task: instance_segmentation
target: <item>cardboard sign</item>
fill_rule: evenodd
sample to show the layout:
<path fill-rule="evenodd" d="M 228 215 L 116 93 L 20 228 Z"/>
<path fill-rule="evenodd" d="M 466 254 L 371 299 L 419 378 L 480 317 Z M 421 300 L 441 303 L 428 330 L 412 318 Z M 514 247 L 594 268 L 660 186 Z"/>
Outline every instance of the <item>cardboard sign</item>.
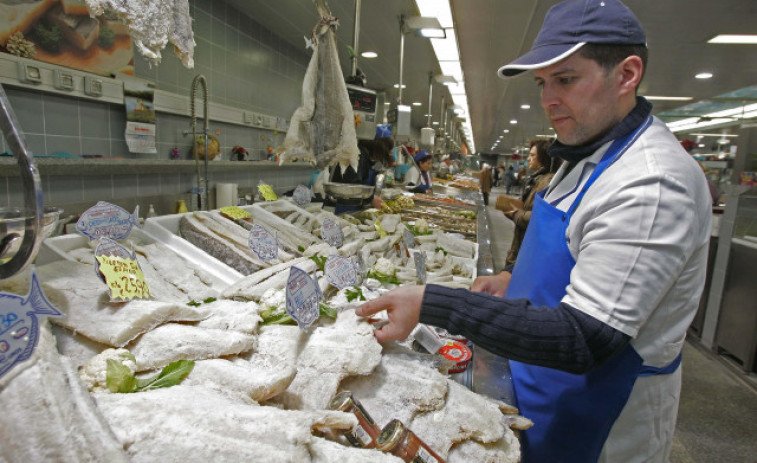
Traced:
<path fill-rule="evenodd" d="M 95 250 L 94 255 L 95 257 L 100 256 L 118 256 L 124 259 L 129 259 L 136 261 L 137 259 L 135 251 L 127 249 L 126 247 L 117 242 L 106 237 L 102 237 L 99 242 Z M 95 258 L 94 266 L 97 277 L 107 284 L 104 277 L 99 268 L 99 261 Z"/>
<path fill-rule="evenodd" d="M 271 186 L 267 184 L 259 184 L 258 189 L 262 196 L 265 201 L 274 201 L 278 199 L 278 197 Z"/>
<path fill-rule="evenodd" d="M 251 217 L 251 213 L 239 207 L 235 206 L 229 206 L 225 207 L 219 208 L 219 212 L 224 215 L 229 217 L 234 220 L 243 219 L 241 220 Z"/>
<path fill-rule="evenodd" d="M 136 260 L 127 259 L 117 256 L 96 256 L 99 266 L 100 272 L 104 275 L 106 284 L 109 290 L 111 301 L 129 301 L 135 299 L 149 299 L 151 296 L 148 284 L 145 282 L 144 275 Z"/>
<path fill-rule="evenodd" d="M 343 232 L 341 227 L 331 219 L 327 218 L 323 222 L 321 228 L 321 236 L 324 241 L 331 246 L 338 247 L 342 246 L 343 240 Z"/>
<path fill-rule="evenodd" d="M 324 272 L 329 283 L 341 290 L 347 287 L 355 286 L 358 283 L 357 270 L 355 263 L 349 258 L 337 255 L 330 255 L 324 266 Z"/>
<path fill-rule="evenodd" d="M 30 290 L 25 298 L 11 293 L 0 293 L 0 379 L 17 365 L 26 361 L 34 354 L 39 336 L 39 323 L 38 318 L 44 316 L 61 316 L 62 314 L 48 301 L 39 284 L 36 274 L 32 271 Z"/>
<path fill-rule="evenodd" d="M 316 321 L 319 315 L 319 289 L 317 284 L 306 272 L 299 268 L 292 266 L 290 271 L 286 286 L 286 309 L 290 316 L 297 322 L 300 329 L 305 330 L 314 322 Z"/>
<path fill-rule="evenodd" d="M 249 247 L 256 253 L 261 260 L 268 261 L 276 259 L 278 256 L 278 252 L 279 244 L 276 236 L 271 233 L 266 228 L 259 224 L 254 224 L 250 230 L 248 240 Z"/>
<path fill-rule="evenodd" d="M 107 237 L 116 240 L 121 240 L 127 238 L 134 226 L 139 226 L 138 207 L 137 205 L 133 214 L 118 206 L 104 201 L 100 201 L 94 206 L 90 208 L 82 214 L 76 224 L 76 229 L 91 240 Z"/>

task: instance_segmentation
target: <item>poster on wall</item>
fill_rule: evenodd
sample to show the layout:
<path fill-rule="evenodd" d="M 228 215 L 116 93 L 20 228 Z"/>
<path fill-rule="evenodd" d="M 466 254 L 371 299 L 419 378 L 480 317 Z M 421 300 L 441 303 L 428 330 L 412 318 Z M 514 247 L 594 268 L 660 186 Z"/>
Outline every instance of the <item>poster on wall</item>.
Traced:
<path fill-rule="evenodd" d="M 96 19 L 90 17 L 85 0 L 0 0 L 0 48 L 3 52 L 105 76 L 121 74 L 134 75 L 133 49 L 127 27 L 106 14 Z"/>
<path fill-rule="evenodd" d="M 154 107 L 154 88 L 153 84 L 125 81 L 123 92 L 127 123 L 125 137 L 129 151 L 133 153 L 157 153 L 156 144 L 156 115 Z"/>

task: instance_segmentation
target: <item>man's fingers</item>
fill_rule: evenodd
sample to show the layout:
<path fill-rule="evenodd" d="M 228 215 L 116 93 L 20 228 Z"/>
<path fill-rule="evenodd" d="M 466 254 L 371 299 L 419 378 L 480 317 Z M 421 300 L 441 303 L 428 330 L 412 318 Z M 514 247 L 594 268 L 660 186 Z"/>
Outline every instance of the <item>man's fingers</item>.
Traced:
<path fill-rule="evenodd" d="M 379 299 L 375 299 L 377 300 L 370 301 L 363 304 L 356 308 L 355 311 L 356 315 L 363 317 L 369 316 L 375 314 L 379 312 L 383 309 L 380 303 L 379 304 Z"/>

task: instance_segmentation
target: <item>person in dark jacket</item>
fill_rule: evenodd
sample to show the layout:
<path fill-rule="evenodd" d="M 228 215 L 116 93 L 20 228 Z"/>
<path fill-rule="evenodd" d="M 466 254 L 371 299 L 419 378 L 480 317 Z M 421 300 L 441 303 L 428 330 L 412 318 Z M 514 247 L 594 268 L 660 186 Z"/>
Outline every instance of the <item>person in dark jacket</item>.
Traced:
<path fill-rule="evenodd" d="M 536 193 L 547 187 L 560 164 L 560 160 L 550 157 L 547 151 L 551 142 L 543 138 L 530 140 L 530 151 L 527 159 L 529 167 L 532 174 L 525 179 L 521 200 L 524 205 L 520 208 L 516 207 L 503 213 L 507 218 L 513 221 L 514 225 L 513 237 L 510 249 L 507 256 L 505 270 L 511 271 L 515 263 L 523 239 L 531 217 L 531 213 Z"/>

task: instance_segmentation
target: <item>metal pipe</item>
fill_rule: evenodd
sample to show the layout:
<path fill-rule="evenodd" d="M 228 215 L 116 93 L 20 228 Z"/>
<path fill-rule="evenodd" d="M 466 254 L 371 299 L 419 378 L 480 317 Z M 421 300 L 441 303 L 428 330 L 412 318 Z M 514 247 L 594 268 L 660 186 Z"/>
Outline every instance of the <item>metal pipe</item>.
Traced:
<path fill-rule="evenodd" d="M 429 74 L 429 92 L 428 101 L 427 122 L 427 127 L 431 127 L 431 114 L 432 98 L 433 78 L 433 74 L 431 71 Z"/>
<path fill-rule="evenodd" d="M 356 77 L 357 73 L 357 59 L 359 51 L 359 42 L 360 24 L 361 4 L 361 0 L 356 0 L 355 7 L 355 15 L 353 33 L 353 50 L 355 55 L 353 56 L 352 61 L 351 75 Z"/>
<path fill-rule="evenodd" d="M 400 105 L 402 104 L 403 71 L 404 59 L 404 40 L 405 42 L 404 33 L 404 16 L 400 16 L 400 51 L 399 74 L 399 84 L 397 104 Z"/>
<path fill-rule="evenodd" d="M 208 206 L 208 164 L 209 150 L 208 141 L 209 121 L 207 81 L 203 75 L 197 75 L 193 80 L 191 87 L 190 106 L 192 130 L 192 136 L 193 152 L 196 163 L 197 177 L 197 185 L 198 189 L 197 193 L 198 207 L 199 210 L 207 210 Z M 203 108 L 204 124 L 203 128 L 204 138 L 205 157 L 204 168 L 204 184 L 201 177 L 196 139 L 196 112 L 195 103 L 197 84 L 201 84 L 203 92 Z"/>
<path fill-rule="evenodd" d="M 2 85 L 0 85 L 0 128 L 10 149 L 17 161 L 20 171 L 25 205 L 24 209 L 25 225 L 23 238 L 19 249 L 10 260 L 0 266 L 0 279 L 8 278 L 21 271 L 29 265 L 37 255 L 42 239 L 42 229 L 44 212 L 43 208 L 41 182 L 38 170 L 33 157 L 33 153 L 28 149 L 17 119 Z"/>

